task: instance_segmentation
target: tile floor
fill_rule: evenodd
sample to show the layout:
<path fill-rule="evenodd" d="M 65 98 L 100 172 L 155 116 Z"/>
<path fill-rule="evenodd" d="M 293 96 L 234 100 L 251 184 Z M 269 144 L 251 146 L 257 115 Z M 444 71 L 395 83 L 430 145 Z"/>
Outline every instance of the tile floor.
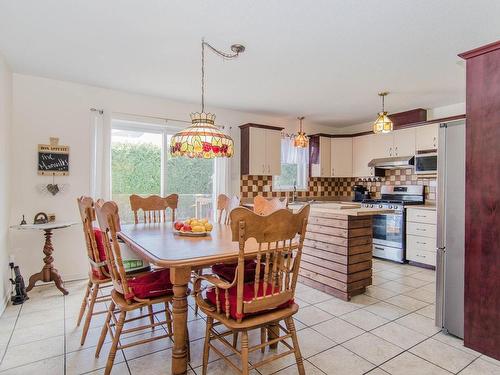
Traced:
<path fill-rule="evenodd" d="M 433 271 L 375 260 L 373 284 L 365 294 L 356 297 L 350 302 L 345 302 L 301 284 L 297 288 L 297 301 L 301 307 L 295 318 L 307 374 L 355 375 L 360 374 L 461 374 L 465 375 L 500 374 L 500 362 L 464 347 L 462 340 L 442 334 L 434 325 L 435 276 Z M 53 286 L 36 287 L 30 294 L 30 300 L 21 306 L 9 306 L 0 319 L 0 374 L 102 374 L 109 342 L 99 359 L 95 359 L 94 353 L 103 317 L 94 318 L 85 345 L 79 346 L 81 328 L 76 328 L 75 323 L 86 282 L 67 283 L 70 294 L 64 298 Z M 170 374 L 171 340 L 159 340 L 152 343 L 124 350 L 118 353 L 113 370 L 114 374 Z M 189 321 L 192 358 L 188 374 L 201 374 L 201 357 L 205 325 L 204 317 L 195 314 L 190 300 Z M 260 368 L 253 374 L 297 374 L 293 356 L 289 356 Z M 211 355 L 208 374 L 231 374 L 231 370 L 215 355 Z M 258 352 L 251 357 L 252 362 L 261 360 L 263 356 Z M 161 329 L 154 332 L 141 333 L 144 338 L 152 334 L 159 334 Z M 252 335 L 250 340 L 258 340 L 257 335 Z"/>

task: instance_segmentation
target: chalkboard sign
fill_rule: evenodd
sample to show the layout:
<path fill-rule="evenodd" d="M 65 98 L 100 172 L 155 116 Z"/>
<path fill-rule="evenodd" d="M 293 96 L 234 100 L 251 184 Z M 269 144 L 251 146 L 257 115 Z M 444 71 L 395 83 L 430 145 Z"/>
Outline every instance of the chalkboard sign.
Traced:
<path fill-rule="evenodd" d="M 69 146 L 58 145 L 59 139 L 57 138 L 50 138 L 50 145 L 40 144 L 38 146 L 38 175 L 69 175 Z"/>

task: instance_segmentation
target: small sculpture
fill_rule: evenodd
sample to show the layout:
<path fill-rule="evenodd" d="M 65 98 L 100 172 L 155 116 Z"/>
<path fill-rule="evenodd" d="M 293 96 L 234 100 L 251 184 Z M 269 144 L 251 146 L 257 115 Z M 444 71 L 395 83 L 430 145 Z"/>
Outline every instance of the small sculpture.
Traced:
<path fill-rule="evenodd" d="M 36 214 L 34 220 L 34 224 L 44 224 L 48 223 L 48 216 L 44 212 L 40 212 Z"/>
<path fill-rule="evenodd" d="M 22 215 L 22 220 L 20 224 L 21 225 L 26 225 L 27 223 L 25 219 L 25 217 L 26 216 Z"/>
<path fill-rule="evenodd" d="M 14 273 L 14 278 L 10 278 L 11 283 L 15 286 L 11 298 L 13 305 L 23 304 L 29 298 L 26 291 L 24 280 L 20 272 L 19 266 L 15 266 L 13 262 L 9 263 L 11 269 Z"/>

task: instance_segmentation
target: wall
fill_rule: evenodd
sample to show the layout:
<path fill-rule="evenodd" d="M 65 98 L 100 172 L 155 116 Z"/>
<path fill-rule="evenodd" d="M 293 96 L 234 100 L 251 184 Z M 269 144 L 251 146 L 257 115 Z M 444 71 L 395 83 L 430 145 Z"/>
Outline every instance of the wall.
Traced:
<path fill-rule="evenodd" d="M 9 297 L 10 284 L 9 280 L 10 274 L 10 270 L 8 266 L 9 257 L 8 246 L 8 234 L 10 203 L 10 167 L 11 163 L 10 152 L 11 124 L 12 94 L 12 74 L 8 66 L 0 54 L 0 316 L 5 306 L 5 302 Z"/>
<path fill-rule="evenodd" d="M 182 120 L 189 120 L 189 112 L 199 111 L 199 103 L 191 104 L 67 82 L 19 74 L 14 74 L 13 83 L 13 116 L 12 153 L 16 161 L 11 180 L 12 196 L 11 224 L 19 223 L 23 213 L 29 221 L 40 211 L 55 213 L 58 220 L 78 221 L 78 214 L 75 200 L 78 196 L 89 193 L 90 153 L 90 107 L 102 109 L 107 113 L 117 112 Z M 66 177 L 56 177 L 54 182 L 68 185 L 64 192 L 54 196 L 38 193 L 37 186 L 52 182 L 52 177 L 42 177 L 37 175 L 36 166 L 36 156 L 37 144 L 48 142 L 50 136 L 60 137 L 60 143 L 70 147 L 70 175 Z M 65 280 L 85 277 L 87 270 L 80 225 L 70 228 L 56 231 L 53 239 L 55 250 L 55 264 Z M 232 185 L 235 192 L 239 190 L 240 167 L 239 154 L 239 132 L 238 125 L 249 122 L 261 123 L 285 127 L 289 131 L 294 131 L 297 126 L 296 120 L 267 116 L 260 116 L 248 113 L 208 107 L 217 114 L 217 123 L 233 127 L 231 134 L 234 138 L 236 153 L 232 160 Z M 42 233 L 11 231 L 11 250 L 22 267 L 25 278 L 42 268 Z M 305 132 L 325 132 L 326 128 L 305 123 Z"/>

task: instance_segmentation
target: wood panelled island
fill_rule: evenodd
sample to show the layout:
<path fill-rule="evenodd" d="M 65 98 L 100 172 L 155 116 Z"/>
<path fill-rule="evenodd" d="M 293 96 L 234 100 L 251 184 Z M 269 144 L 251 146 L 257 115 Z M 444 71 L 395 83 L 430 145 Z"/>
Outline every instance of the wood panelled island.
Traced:
<path fill-rule="evenodd" d="M 353 296 L 363 293 L 366 287 L 372 283 L 372 215 L 392 212 L 392 210 L 384 210 L 363 208 L 341 209 L 336 204 L 318 204 L 312 205 L 308 224 L 301 262 L 299 281 L 309 286 L 327 293 L 346 301 L 350 300 Z"/>

